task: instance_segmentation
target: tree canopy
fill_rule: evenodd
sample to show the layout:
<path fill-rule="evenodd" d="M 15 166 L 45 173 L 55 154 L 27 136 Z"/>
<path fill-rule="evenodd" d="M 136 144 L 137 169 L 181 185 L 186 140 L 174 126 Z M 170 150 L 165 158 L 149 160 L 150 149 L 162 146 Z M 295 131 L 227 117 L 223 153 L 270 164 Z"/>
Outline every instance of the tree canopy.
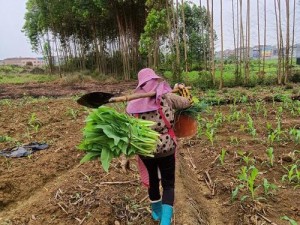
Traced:
<path fill-rule="evenodd" d="M 141 67 L 147 66 L 155 68 L 161 67 L 163 63 L 174 57 L 175 40 L 174 36 L 178 35 L 177 39 L 182 56 L 183 52 L 183 35 L 187 36 L 187 46 L 190 64 L 200 63 L 209 49 L 209 28 L 209 20 L 205 9 L 190 3 L 186 3 L 178 8 L 172 1 L 129 0 L 53 0 L 27 0 L 25 22 L 23 29 L 29 39 L 34 50 L 43 52 L 51 71 L 58 67 L 67 70 L 96 70 L 99 74 L 119 76 L 129 80 Z M 183 23 L 179 8 L 184 6 L 185 23 Z M 185 26 L 186 33 L 182 33 Z"/>

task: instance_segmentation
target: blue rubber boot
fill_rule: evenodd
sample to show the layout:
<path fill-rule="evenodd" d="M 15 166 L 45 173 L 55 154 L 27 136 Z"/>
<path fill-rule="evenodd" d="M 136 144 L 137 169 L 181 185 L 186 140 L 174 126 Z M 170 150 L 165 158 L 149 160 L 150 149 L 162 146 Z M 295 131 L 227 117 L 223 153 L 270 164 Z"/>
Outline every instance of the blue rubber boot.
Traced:
<path fill-rule="evenodd" d="M 154 221 L 158 221 L 161 220 L 162 210 L 162 201 L 160 200 L 156 201 L 152 201 L 151 204 L 152 213 L 152 217 Z"/>
<path fill-rule="evenodd" d="M 171 205 L 163 204 L 162 205 L 162 215 L 160 223 L 160 225 L 171 225 L 172 218 L 173 214 L 173 207 Z"/>

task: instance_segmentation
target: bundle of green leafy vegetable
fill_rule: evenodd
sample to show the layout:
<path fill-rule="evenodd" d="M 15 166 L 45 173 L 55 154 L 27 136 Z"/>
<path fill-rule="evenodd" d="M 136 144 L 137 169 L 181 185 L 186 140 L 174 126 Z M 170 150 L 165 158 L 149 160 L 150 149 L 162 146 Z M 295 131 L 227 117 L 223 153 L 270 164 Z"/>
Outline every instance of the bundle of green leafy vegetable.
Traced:
<path fill-rule="evenodd" d="M 160 134 L 150 128 L 155 124 L 155 122 L 139 119 L 128 115 L 124 113 L 119 113 L 115 110 L 106 106 L 102 106 L 92 111 L 87 117 L 85 126 L 83 130 L 83 139 L 78 148 L 86 152 L 86 155 L 81 159 L 81 163 L 95 159 L 99 159 L 105 171 L 108 171 L 109 166 L 112 159 L 118 157 L 123 154 L 129 157 L 135 155 L 140 155 L 152 157 L 156 149 Z"/>
<path fill-rule="evenodd" d="M 194 102 L 191 107 L 184 109 L 182 109 L 176 110 L 175 114 L 178 115 L 186 115 L 196 119 L 199 113 L 205 111 L 208 106 L 208 104 L 206 102 L 202 101 L 195 101 L 194 99 Z"/>

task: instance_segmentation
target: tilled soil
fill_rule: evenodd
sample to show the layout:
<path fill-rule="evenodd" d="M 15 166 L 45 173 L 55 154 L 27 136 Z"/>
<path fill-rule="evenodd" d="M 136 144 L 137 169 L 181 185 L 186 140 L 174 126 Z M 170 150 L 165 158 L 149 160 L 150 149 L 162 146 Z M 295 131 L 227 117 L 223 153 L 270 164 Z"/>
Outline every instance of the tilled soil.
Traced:
<path fill-rule="evenodd" d="M 150 225 L 158 224 L 151 220 L 147 191 L 140 183 L 135 159 L 130 159 L 130 170 L 123 171 L 120 159 L 114 159 L 108 174 L 104 172 L 99 162 L 94 161 L 83 164 L 78 163 L 84 154 L 76 149 L 82 137 L 82 129 L 89 110 L 77 104 L 74 96 L 93 91 L 102 91 L 122 94 L 130 92 L 135 86 L 135 82 L 123 82 L 112 84 L 90 83 L 73 84 L 53 83 L 15 85 L 0 85 L 0 92 L 0 104 L 0 136 L 8 138 L 0 143 L 0 150 L 31 142 L 46 142 L 50 147 L 23 158 L 0 158 L 0 225 L 25 225 L 57 224 L 61 225 L 86 224 L 145 224 Z M 281 178 L 286 172 L 283 166 L 289 166 L 300 158 L 297 153 L 292 157 L 288 158 L 294 150 L 299 150 L 299 146 L 287 138 L 273 144 L 275 154 L 274 167 L 269 167 L 265 150 L 268 148 L 265 123 L 269 122 L 276 127 L 276 110 L 282 103 L 267 103 L 266 108 L 268 114 L 265 118 L 262 112 L 250 112 L 254 120 L 258 136 L 252 137 L 243 127 L 247 126 L 247 120 L 242 118 L 238 121 L 222 121 L 216 132 L 213 144 L 209 141 L 204 132 L 197 137 L 180 140 L 176 161 L 177 165 L 176 176 L 176 198 L 173 224 L 199 225 L 246 224 L 289 224 L 279 218 L 285 215 L 300 222 L 300 209 L 299 190 L 293 183 L 281 182 Z M 263 177 L 277 185 L 278 189 L 268 196 L 264 196 L 262 187 L 257 188 L 254 199 L 248 197 L 243 201 L 239 200 L 250 193 L 242 187 L 236 200 L 231 200 L 232 192 L 240 183 L 237 178 L 242 166 L 247 166 L 244 160 L 236 153 L 240 150 L 248 154 L 260 172 L 256 183 L 256 187 L 262 184 Z M 232 113 L 232 107 L 226 105 L 213 107 L 212 111 L 203 113 L 203 121 L 213 121 L 217 113 L 222 114 L 224 119 Z M 283 115 L 282 127 L 286 129 L 300 125 L 299 115 L 292 115 L 288 111 Z M 245 112 L 255 106 L 245 104 L 236 106 L 235 111 Z M 222 149 L 226 149 L 227 153 L 223 166 L 219 162 L 218 155 Z M 38 128 L 33 124 L 39 124 Z"/>

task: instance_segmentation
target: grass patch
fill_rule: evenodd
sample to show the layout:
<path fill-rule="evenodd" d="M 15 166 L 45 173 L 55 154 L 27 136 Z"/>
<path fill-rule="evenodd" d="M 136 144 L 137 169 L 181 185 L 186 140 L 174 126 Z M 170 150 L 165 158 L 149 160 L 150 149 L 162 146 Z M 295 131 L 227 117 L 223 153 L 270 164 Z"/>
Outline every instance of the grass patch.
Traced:
<path fill-rule="evenodd" d="M 57 75 L 48 75 L 42 74 L 44 75 L 34 74 L 0 74 L 0 84 L 18 84 L 34 82 L 38 82 L 40 83 L 47 82 L 55 80 L 59 78 Z"/>

